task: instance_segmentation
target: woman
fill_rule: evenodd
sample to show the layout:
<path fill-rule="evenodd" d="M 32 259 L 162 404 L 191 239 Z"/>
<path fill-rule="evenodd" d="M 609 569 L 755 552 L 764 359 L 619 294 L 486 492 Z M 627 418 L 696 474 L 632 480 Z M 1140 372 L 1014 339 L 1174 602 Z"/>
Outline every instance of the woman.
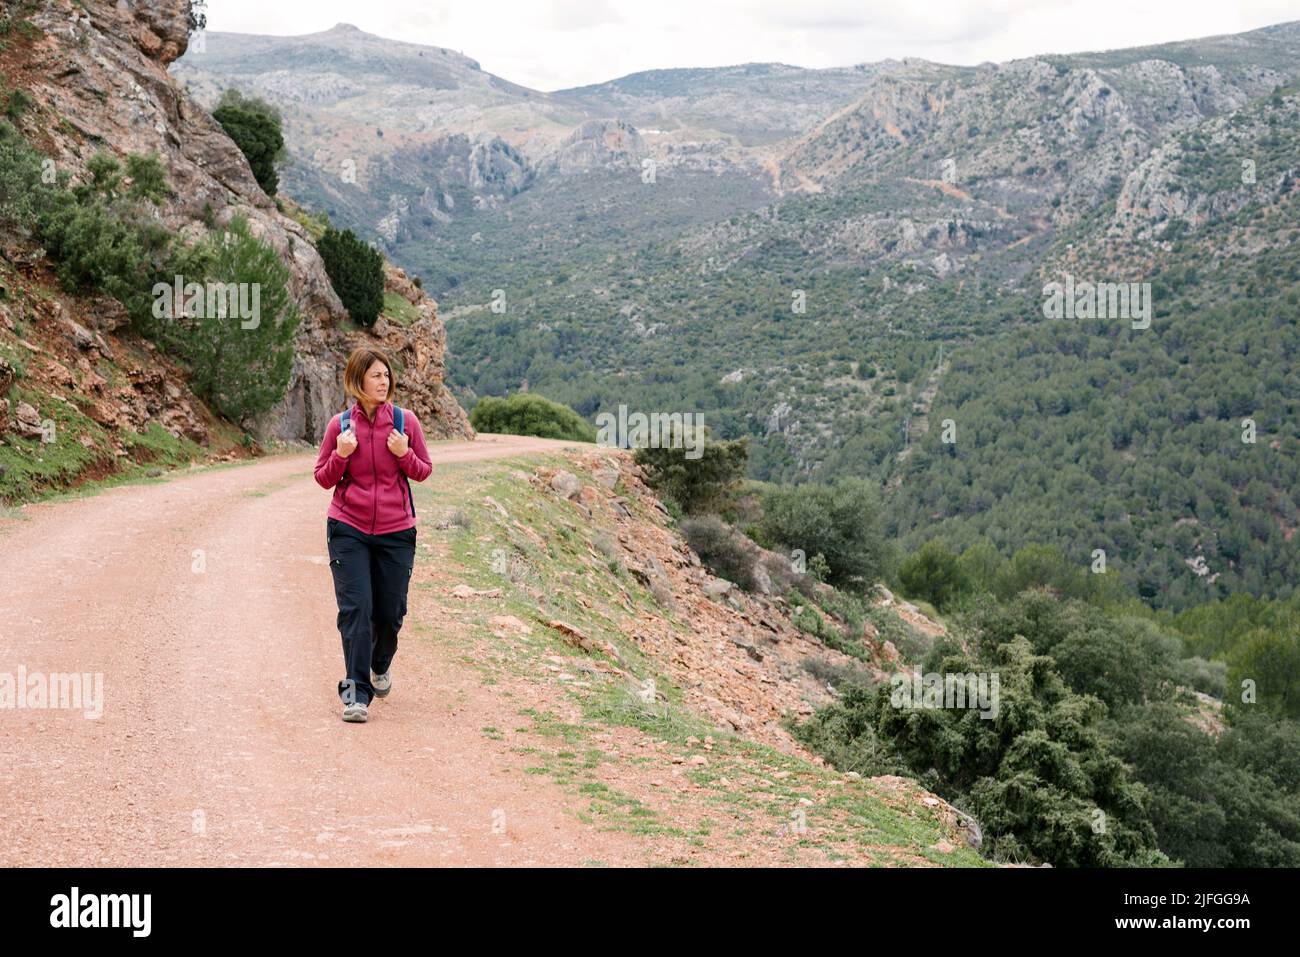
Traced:
<path fill-rule="evenodd" d="M 358 348 L 350 354 L 344 373 L 344 391 L 353 399 L 348 430 L 340 432 L 342 413 L 333 417 L 327 427 L 315 469 L 317 484 L 335 490 L 328 512 L 326 538 L 339 612 L 337 622 L 342 638 L 347 677 L 338 684 L 345 722 L 366 722 L 371 698 L 386 696 L 391 689 L 390 667 L 397 648 L 397 635 L 403 621 L 416 544 L 416 518 L 408 480 L 424 481 L 433 471 L 419 421 L 410 411 L 402 410 L 403 434 L 394 427 L 396 411 L 391 403 L 395 390 L 390 361 L 377 350 Z"/>

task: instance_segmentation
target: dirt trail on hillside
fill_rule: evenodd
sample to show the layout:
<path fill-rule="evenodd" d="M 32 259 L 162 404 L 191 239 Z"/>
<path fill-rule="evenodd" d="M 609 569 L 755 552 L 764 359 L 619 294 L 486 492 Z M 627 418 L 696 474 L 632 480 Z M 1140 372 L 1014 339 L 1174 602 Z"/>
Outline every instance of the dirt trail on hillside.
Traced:
<path fill-rule="evenodd" d="M 186 473 L 159 484 L 122 486 L 87 497 L 32 505 L 0 523 L 0 681 L 58 673 L 103 674 L 103 716 L 89 719 L 83 709 L 0 708 L 0 866 L 139 865 L 560 865 L 642 863 L 645 849 L 633 835 L 587 827 L 568 810 L 576 802 L 546 777 L 526 773 L 527 759 L 481 729 L 514 721 L 523 702 L 502 701 L 471 667 L 437 654 L 432 644 L 403 630 L 391 697 L 372 703 L 370 723 L 342 723 L 335 683 L 342 677 L 342 654 L 324 535 L 329 495 L 312 480 L 313 453 L 274 455 L 251 465 Z M 563 448 L 566 442 L 486 435 L 475 441 L 431 444 L 434 465 Z"/>

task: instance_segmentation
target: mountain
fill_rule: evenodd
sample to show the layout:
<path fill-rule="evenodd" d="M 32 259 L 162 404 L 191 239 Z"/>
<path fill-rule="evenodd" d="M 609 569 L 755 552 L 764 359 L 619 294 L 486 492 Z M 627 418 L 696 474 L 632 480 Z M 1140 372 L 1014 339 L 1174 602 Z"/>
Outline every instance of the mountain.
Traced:
<path fill-rule="evenodd" d="M 384 39 L 341 23 L 329 31 L 297 37 L 269 37 L 213 32 L 173 66 L 173 74 L 199 101 L 212 108 L 222 91 L 232 88 L 263 97 L 284 110 L 291 161 L 284 173 L 288 190 L 312 206 L 364 231 L 410 268 L 426 271 L 424 244 L 439 241 L 450 224 L 497 211 L 524 190 L 581 175 L 621 170 L 640 174 L 642 160 L 652 159 L 665 170 L 708 174 L 701 188 L 728 190 L 725 211 L 754 208 L 779 191 L 777 162 L 783 144 L 810 131 L 826 116 L 852 103 L 862 92 L 873 67 L 813 70 L 777 64 L 752 64 L 710 69 L 646 71 L 607 83 L 549 93 L 532 90 L 482 71 L 477 62 L 451 50 Z"/>
<path fill-rule="evenodd" d="M 891 503 L 892 529 L 910 546 L 942 533 L 960 546 L 987 537 L 1008 553 L 1030 541 L 1054 542 L 1081 564 L 1101 547 L 1130 588 L 1177 608 L 1238 589 L 1285 596 L 1300 570 L 1296 549 L 1293 271 L 1287 255 L 1296 218 L 1293 138 L 1300 24 L 1134 49 L 958 67 L 911 59 L 815 71 L 777 64 L 644 72 L 577 89 L 538 94 L 465 68 L 423 80 L 411 61 L 461 62 L 446 51 L 378 40 L 347 27 L 302 38 L 212 37 L 213 58 L 191 52 L 174 71 L 206 98 L 231 85 L 269 97 L 303 133 L 286 174 L 307 199 L 383 246 L 440 299 L 450 335 L 450 383 L 464 401 L 531 388 L 589 415 L 620 406 L 700 412 L 718 437 L 750 437 L 752 476 L 775 481 L 827 481 L 854 474 L 877 478 Z M 1082 282 L 1150 283 L 1153 314 L 1148 330 L 1044 316 L 1044 286 L 1069 274 Z M 308 50 L 331 45 L 366 63 L 357 93 L 333 96 Z M 363 150 L 355 183 L 340 183 L 330 169 L 345 159 L 328 141 Z M 1252 458 L 1228 441 L 1250 417 L 1263 435 Z M 345 138 L 331 124 L 365 122 L 366 136 Z M 950 420 L 959 438 L 947 446 L 937 425 Z"/>

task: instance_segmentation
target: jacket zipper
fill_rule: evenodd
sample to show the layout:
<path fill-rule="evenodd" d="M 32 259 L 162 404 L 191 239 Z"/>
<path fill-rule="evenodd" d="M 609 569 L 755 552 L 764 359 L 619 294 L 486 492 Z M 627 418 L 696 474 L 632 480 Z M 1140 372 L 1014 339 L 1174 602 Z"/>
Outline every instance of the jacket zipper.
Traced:
<path fill-rule="evenodd" d="M 372 525 L 371 534 L 374 534 L 377 517 L 377 500 L 378 496 L 377 473 L 373 445 L 373 436 L 374 430 L 372 422 L 369 432 L 369 448 L 371 456 L 372 466 L 372 488 L 373 492 L 372 519 Z M 377 410 L 376 412 L 376 422 L 377 420 Z"/>
<path fill-rule="evenodd" d="M 347 464 L 345 460 L 345 468 L 340 480 L 340 501 L 339 506 L 341 511 L 344 507 L 346 502 L 346 491 L 349 479 L 347 472 Z"/>

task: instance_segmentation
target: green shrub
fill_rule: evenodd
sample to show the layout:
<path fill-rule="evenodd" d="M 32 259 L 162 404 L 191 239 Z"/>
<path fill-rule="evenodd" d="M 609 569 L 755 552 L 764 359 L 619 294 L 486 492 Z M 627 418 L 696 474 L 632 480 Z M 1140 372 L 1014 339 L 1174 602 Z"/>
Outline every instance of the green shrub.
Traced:
<path fill-rule="evenodd" d="M 995 584 L 996 594 L 1007 600 L 1028 589 L 1046 587 L 1064 595 L 1081 596 L 1087 592 L 1086 571 L 1068 560 L 1059 548 L 1049 545 L 1031 543 L 1019 549 L 1001 569 Z"/>
<path fill-rule="evenodd" d="M 1208 661 L 1203 658 L 1195 656 L 1179 661 L 1174 671 L 1174 679 L 1179 684 L 1219 699 L 1224 697 L 1227 685 L 1227 664 L 1222 661 Z"/>
<path fill-rule="evenodd" d="M 69 193 L 60 193 L 43 220 L 41 233 L 48 252 L 58 263 L 57 272 L 69 290 L 86 289 L 101 290 L 128 304 L 136 300 L 151 283 L 152 273 L 148 253 L 136 229 L 114 216 L 106 202 L 97 198 L 82 204 Z"/>
<path fill-rule="evenodd" d="M 1229 729 L 1217 740 L 1191 724 L 1172 705 L 1160 704 L 1143 710 L 1135 719 L 1118 726 L 1118 750 L 1135 775 L 1152 792 L 1150 815 L 1163 850 L 1189 867 L 1300 867 L 1300 725 L 1256 712 L 1243 719 L 1242 727 Z"/>
<path fill-rule="evenodd" d="M 1052 649 L 1051 653 L 1061 674 L 1075 691 L 1096 696 L 1114 710 L 1123 704 L 1136 704 L 1168 696 L 1172 691 L 1172 681 L 1181 647 L 1181 641 L 1167 638 L 1151 623 L 1137 619 L 1106 619 L 1099 616 L 1086 625 L 1075 630 Z"/>
<path fill-rule="evenodd" d="M 533 393 L 518 393 L 505 399 L 489 396 L 482 397 L 474 407 L 470 416 L 471 425 L 478 431 L 492 433 L 523 435 L 588 442 L 595 442 L 596 429 L 570 408 Z"/>
<path fill-rule="evenodd" d="M 360 325 L 368 328 L 374 325 L 383 308 L 384 281 L 382 256 L 356 236 L 350 229 L 341 231 L 331 228 L 326 229 L 317 246 L 333 288 L 352 319 Z"/>
<path fill-rule="evenodd" d="M 33 226 L 38 215 L 50 198 L 52 190 L 41 181 L 43 158 L 10 123 L 0 120 L 0 230 L 25 232 Z"/>
<path fill-rule="evenodd" d="M 126 174 L 132 181 L 127 195 L 133 198 L 159 202 L 166 198 L 170 192 L 165 171 L 157 153 L 151 154 L 132 154 L 127 157 Z"/>
<path fill-rule="evenodd" d="M 757 546 L 742 534 L 715 516 L 710 515 L 689 518 L 680 523 L 679 530 L 684 539 L 699 556 L 703 564 L 713 575 L 726 580 L 747 591 L 754 591 L 756 587 L 755 567 L 760 556 Z"/>
<path fill-rule="evenodd" d="M 164 325 L 161 337 L 168 347 L 187 361 L 192 369 L 191 388 L 230 420 L 245 423 L 274 406 L 283 397 L 290 378 L 299 315 L 289 290 L 290 272 L 273 247 L 253 236 L 245 219 L 235 218 L 224 235 L 215 234 L 176 258 L 174 268 L 190 282 L 249 284 L 258 290 L 258 311 L 250 320 L 237 317 L 196 317 L 180 315 Z"/>
<path fill-rule="evenodd" d="M 998 603 L 987 597 L 976 600 L 960 624 L 969 634 L 977 654 L 987 656 L 1019 635 L 1028 640 L 1036 654 L 1053 656 L 1056 669 L 1076 693 L 1093 695 L 1111 707 L 1171 697 L 1183 649 L 1181 639 L 1142 617 L 1107 612 L 1077 599 L 1063 600 L 1042 589 L 1023 592 L 1010 602 Z"/>
<path fill-rule="evenodd" d="M 998 859 L 1033 859 L 1059 866 L 1157 866 L 1171 863 L 1156 847 L 1156 833 L 1148 817 L 1149 791 L 1131 778 L 1121 758 L 1111 753 L 1100 726 L 1107 708 L 1094 698 L 1073 694 L 1053 669 L 1051 659 L 1035 655 L 1027 640 L 1020 637 L 1000 647 L 986 666 L 958 652 L 942 659 L 941 674 L 998 673 L 997 715 L 985 719 L 976 707 L 913 708 L 894 700 L 894 683 L 869 691 L 850 686 L 841 702 L 821 710 L 795 733 L 831 760 L 848 760 L 863 774 L 898 773 L 889 769 L 904 766 L 927 787 L 970 811 L 982 826 L 985 852 Z"/>
<path fill-rule="evenodd" d="M 814 586 L 806 592 L 800 591 L 810 604 L 795 616 L 795 624 L 815 634 L 829 647 L 864 661 L 869 661 L 872 655 L 862 640 L 870 612 L 859 597 L 830 588 Z M 825 617 L 812 612 L 816 621 L 816 631 L 803 626 L 808 622 L 808 612 L 814 604 Z M 799 608 L 800 600 L 791 596 L 790 600 Z"/>
<path fill-rule="evenodd" d="M 918 551 L 899 565 L 898 576 L 903 592 L 907 597 L 927 601 L 941 611 L 950 606 L 953 601 L 968 590 L 968 584 L 965 579 L 957 557 L 937 540 L 930 540 Z"/>
<path fill-rule="evenodd" d="M 818 638 L 823 638 L 831 633 L 832 629 L 817 608 L 811 602 L 807 604 L 796 605 L 791 620 L 795 627 L 804 632 Z"/>
<path fill-rule="evenodd" d="M 793 549 L 802 549 L 807 556 L 821 555 L 827 564 L 829 583 L 846 590 L 861 592 L 871 587 L 884 572 L 888 553 L 881 525 L 877 493 L 873 484 L 865 480 L 846 479 L 831 485 L 779 486 L 766 493 L 763 500 L 763 516 L 759 524 L 765 538 Z"/>
<path fill-rule="evenodd" d="M 84 188 L 86 192 L 97 194 L 110 201 L 118 198 L 122 182 L 122 166 L 111 153 L 101 150 L 90 157 L 86 165 L 86 170 L 90 177 Z"/>
<path fill-rule="evenodd" d="M 26 91 L 21 89 L 16 89 L 9 94 L 4 114 L 11 120 L 16 121 L 32 107 L 34 101 Z"/>
<path fill-rule="evenodd" d="M 958 561 L 956 572 L 970 593 L 993 593 L 1001 570 L 1005 561 L 994 545 L 986 539 L 980 539 L 965 549 Z"/>
<path fill-rule="evenodd" d="M 261 99 L 246 97 L 234 90 L 226 90 L 212 116 L 244 154 L 259 185 L 268 196 L 274 196 L 278 188 L 278 176 L 276 164 L 285 154 L 281 117 L 276 109 Z"/>
<path fill-rule="evenodd" d="M 1261 628 L 1250 633 L 1236 646 L 1228 660 L 1228 701 L 1233 708 L 1248 712 L 1258 708 L 1284 718 L 1300 719 L 1300 616 L 1293 612 L 1276 629 Z M 1255 688 L 1254 703 L 1242 700 L 1246 687 Z"/>
<path fill-rule="evenodd" d="M 679 440 L 675 431 L 660 447 L 639 447 L 634 453 L 634 461 L 645 469 L 648 483 L 662 496 L 676 503 L 688 515 L 722 511 L 736 492 L 743 477 L 748 459 L 748 446 L 745 439 L 720 442 L 708 441 L 706 429 L 703 447 L 698 458 L 687 458 L 687 442 Z"/>
<path fill-rule="evenodd" d="M 147 328 L 151 303 L 150 290 L 162 274 L 171 250 L 171 235 L 153 219 L 149 208 L 138 198 L 122 193 L 122 168 L 116 159 L 107 153 L 98 153 L 87 162 L 88 180 L 72 188 L 51 190 L 38 216 L 38 230 L 49 255 L 56 260 L 58 275 L 69 290 L 90 289 L 101 291 L 121 301 L 137 328 Z M 143 171 L 150 191 L 160 188 L 146 157 L 134 167 Z"/>

